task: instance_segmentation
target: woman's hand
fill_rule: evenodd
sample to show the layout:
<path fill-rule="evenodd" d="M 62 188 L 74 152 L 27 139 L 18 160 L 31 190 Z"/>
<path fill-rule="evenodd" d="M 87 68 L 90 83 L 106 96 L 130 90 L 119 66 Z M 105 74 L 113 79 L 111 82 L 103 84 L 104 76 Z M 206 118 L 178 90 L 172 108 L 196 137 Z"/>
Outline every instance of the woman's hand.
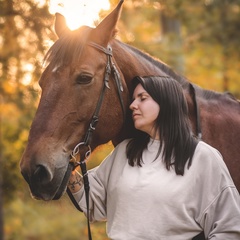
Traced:
<path fill-rule="evenodd" d="M 78 171 L 74 170 L 71 174 L 68 184 L 68 187 L 72 193 L 78 192 L 82 187 L 83 185 L 83 180 L 81 175 Z"/>

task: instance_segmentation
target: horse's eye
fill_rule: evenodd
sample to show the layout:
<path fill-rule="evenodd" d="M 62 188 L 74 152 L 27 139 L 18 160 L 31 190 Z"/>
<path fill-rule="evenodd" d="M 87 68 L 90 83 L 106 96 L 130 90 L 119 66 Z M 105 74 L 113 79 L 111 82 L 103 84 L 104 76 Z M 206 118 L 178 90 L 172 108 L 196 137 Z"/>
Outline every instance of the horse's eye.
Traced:
<path fill-rule="evenodd" d="M 87 84 L 91 82 L 92 78 L 92 76 L 86 75 L 80 74 L 82 75 L 78 75 L 76 79 L 76 83 L 79 84 Z"/>

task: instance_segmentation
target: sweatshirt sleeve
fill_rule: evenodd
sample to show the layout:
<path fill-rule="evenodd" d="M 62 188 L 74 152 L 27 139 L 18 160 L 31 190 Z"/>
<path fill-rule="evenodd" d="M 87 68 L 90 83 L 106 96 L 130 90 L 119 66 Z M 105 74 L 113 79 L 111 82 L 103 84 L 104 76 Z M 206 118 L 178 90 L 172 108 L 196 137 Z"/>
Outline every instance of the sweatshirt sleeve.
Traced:
<path fill-rule="evenodd" d="M 200 225 L 204 231 L 206 239 L 217 240 L 235 240 L 240 239 L 240 197 L 238 192 L 232 180 L 229 172 L 219 152 L 211 147 L 206 152 L 205 158 L 208 162 L 205 166 L 205 172 L 201 195 L 200 207 L 201 211 Z"/>
<path fill-rule="evenodd" d="M 105 160 L 97 167 L 88 171 L 88 175 L 90 188 L 89 195 L 89 211 L 90 209 L 89 217 L 91 222 L 98 221 L 106 221 L 107 215 L 107 191 L 108 187 L 109 179 L 113 166 L 114 165 L 118 165 L 120 160 L 116 155 L 122 154 L 125 150 L 126 144 L 126 140 L 117 146 L 116 147 L 111 154 L 107 156 Z M 87 210 L 85 192 L 83 187 L 77 192 L 73 194 L 74 197 L 83 211 L 86 216 L 87 214 Z"/>
<path fill-rule="evenodd" d="M 235 187 L 226 187 L 218 196 L 214 199 L 212 203 L 209 207 L 205 212 L 202 218 L 201 224 L 203 225 L 204 231 L 207 239 L 218 240 L 226 239 L 231 240 L 235 240 L 240 239 L 240 206 L 239 193 Z"/>
<path fill-rule="evenodd" d="M 106 187 L 107 182 L 104 180 L 107 180 L 101 177 L 103 176 L 99 176 L 98 171 L 99 167 L 101 166 L 101 171 L 105 171 L 106 176 L 108 175 L 107 166 L 103 166 L 106 164 L 97 167 L 88 171 L 88 176 L 90 188 L 89 195 L 89 210 L 90 212 L 89 217 L 91 222 L 96 221 L 102 221 L 106 220 L 106 191 L 107 185 Z M 87 214 L 87 209 L 85 191 L 83 186 L 79 191 L 73 194 L 73 195 L 75 199 L 78 203 L 80 207 L 83 211 L 86 216 Z M 104 162 L 109 160 L 108 159 L 112 156 L 108 156 L 104 161 Z M 106 170 L 102 170 L 105 169 L 106 167 Z"/>

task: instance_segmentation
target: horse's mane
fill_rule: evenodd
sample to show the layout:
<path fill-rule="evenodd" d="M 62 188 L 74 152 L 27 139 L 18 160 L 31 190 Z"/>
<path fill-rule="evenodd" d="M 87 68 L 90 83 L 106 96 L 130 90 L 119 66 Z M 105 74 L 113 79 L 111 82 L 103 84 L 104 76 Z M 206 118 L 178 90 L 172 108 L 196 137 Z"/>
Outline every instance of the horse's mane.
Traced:
<path fill-rule="evenodd" d="M 119 41 L 118 41 L 121 45 L 130 49 L 136 54 L 139 55 L 144 58 L 149 62 L 154 65 L 158 68 L 159 68 L 165 73 L 169 76 L 176 80 L 177 81 L 183 86 L 186 84 L 190 83 L 189 82 L 185 77 L 175 72 L 170 66 L 158 59 L 150 55 L 142 50 L 140 50 L 130 45 L 123 43 Z"/>
<path fill-rule="evenodd" d="M 54 65 L 55 66 L 59 66 L 71 64 L 73 61 L 77 61 L 77 59 L 81 57 L 84 46 L 88 38 L 91 28 L 86 26 L 85 26 L 73 31 L 69 31 L 64 35 L 57 40 L 48 51 L 45 56 L 44 59 L 44 63 L 50 63 Z"/>
<path fill-rule="evenodd" d="M 201 97 L 206 100 L 219 99 L 223 97 L 226 99 L 230 99 L 239 102 L 231 93 L 222 93 L 211 90 L 207 90 L 200 87 L 195 84 L 191 83 L 187 78 L 180 74 L 179 74 L 173 70 L 170 66 L 160 60 L 156 58 L 155 58 L 147 53 L 132 46 L 118 41 L 120 44 L 126 48 L 128 48 L 132 51 L 138 55 L 139 55 L 145 59 L 152 64 L 159 68 L 165 73 L 180 83 L 184 89 L 189 88 L 189 84 L 193 85 L 198 96 Z"/>
<path fill-rule="evenodd" d="M 218 91 L 204 89 L 195 84 L 193 84 L 196 92 L 198 94 L 196 95 L 202 98 L 202 99 L 209 100 L 231 100 L 237 102 L 239 105 L 240 103 L 240 102 L 232 93 L 228 92 L 216 92 Z M 221 101 L 219 101 L 219 104 L 221 104 Z"/>

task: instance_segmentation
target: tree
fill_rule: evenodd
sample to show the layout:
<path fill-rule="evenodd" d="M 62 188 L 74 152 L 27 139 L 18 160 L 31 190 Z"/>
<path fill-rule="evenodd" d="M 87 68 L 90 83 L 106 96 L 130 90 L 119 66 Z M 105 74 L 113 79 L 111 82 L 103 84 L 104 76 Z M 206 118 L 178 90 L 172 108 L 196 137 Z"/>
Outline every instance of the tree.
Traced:
<path fill-rule="evenodd" d="M 238 41 L 240 34 L 238 30 L 239 28 L 240 16 L 239 11 L 240 0 L 235 0 L 231 1 L 225 0 L 214 0 L 210 1 L 200 1 L 192 3 L 188 1 L 178 1 L 178 7 L 170 12 L 181 21 L 184 28 L 184 36 L 183 36 L 186 53 L 190 55 L 195 52 L 199 54 L 202 62 L 201 65 L 207 69 L 206 74 L 201 76 L 202 79 L 209 79 L 209 77 L 216 80 L 221 87 L 216 90 L 230 91 L 238 95 L 240 91 L 239 82 L 236 85 L 236 78 L 239 78 L 238 67 L 236 63 L 240 61 L 240 49 Z M 191 76 L 192 73 L 197 76 L 196 72 L 194 73 L 194 68 L 198 68 L 195 65 L 190 72 Z M 168 7 L 175 2 L 173 1 L 167 1 Z M 204 50 L 204 55 L 200 52 Z"/>
<path fill-rule="evenodd" d="M 3 175 L 2 166 L 2 147 L 1 143 L 2 137 L 2 130 L 1 126 L 3 125 L 1 125 L 2 119 L 0 114 L 0 240 L 3 240 L 4 239 L 4 235 L 3 226 L 4 225 L 3 220 L 3 180 L 2 173 Z M 1 103 L 2 101 L 0 97 L 0 109 L 2 105 Z"/>
<path fill-rule="evenodd" d="M 21 187 L 22 177 L 20 177 L 19 162 L 27 139 L 29 127 L 36 108 L 36 103 L 38 96 L 38 87 L 36 83 L 40 75 L 42 68 L 41 62 L 45 51 L 48 47 L 46 44 L 46 39 L 55 37 L 51 28 L 53 20 L 53 18 L 48 11 L 47 1 L 41 5 L 35 0 L 18 1 L 10 0 L 6 1 L 0 0 L 0 29 L 1 33 L 0 40 L 0 72 L 1 126 L 1 141 L 0 145 L 1 153 L 0 165 L 1 169 L 0 186 L 4 188 L 0 190 L 0 228 L 2 235 L 3 223 L 3 202 L 2 195 L 6 205 L 8 201 L 13 198 L 16 189 Z"/>
<path fill-rule="evenodd" d="M 240 49 L 239 42 L 240 34 L 238 30 L 240 21 L 240 0 L 203 0 L 199 1 L 181 0 L 177 1 L 173 0 L 165 1 L 147 0 L 143 1 L 137 0 L 133 0 L 124 3 L 124 10 L 121 19 L 121 30 L 124 29 L 123 33 L 119 33 L 122 40 L 142 49 L 154 56 L 158 57 L 179 72 L 185 75 L 192 81 L 205 88 L 221 91 L 230 91 L 238 97 L 240 97 L 240 78 L 239 67 Z M 112 1 L 112 4 L 116 4 L 116 0 Z"/>

